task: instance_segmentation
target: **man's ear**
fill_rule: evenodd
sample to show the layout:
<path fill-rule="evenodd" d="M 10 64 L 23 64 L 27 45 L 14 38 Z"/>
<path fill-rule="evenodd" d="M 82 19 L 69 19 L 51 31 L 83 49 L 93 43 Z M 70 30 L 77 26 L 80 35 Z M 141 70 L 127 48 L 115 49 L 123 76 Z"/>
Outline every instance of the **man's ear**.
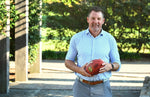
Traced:
<path fill-rule="evenodd" d="M 89 23 L 89 17 L 87 17 L 87 23 Z"/>
<path fill-rule="evenodd" d="M 103 18 L 103 25 L 105 22 L 105 18 Z"/>

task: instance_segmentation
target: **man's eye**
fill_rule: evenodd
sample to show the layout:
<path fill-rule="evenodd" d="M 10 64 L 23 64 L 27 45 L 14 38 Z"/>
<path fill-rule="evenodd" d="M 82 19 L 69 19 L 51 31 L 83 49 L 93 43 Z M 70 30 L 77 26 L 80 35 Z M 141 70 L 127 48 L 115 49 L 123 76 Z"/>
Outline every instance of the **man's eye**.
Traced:
<path fill-rule="evenodd" d="M 101 20 L 101 18 L 98 18 L 98 20 Z"/>
<path fill-rule="evenodd" d="M 92 20 L 95 20 L 95 18 L 92 18 Z"/>

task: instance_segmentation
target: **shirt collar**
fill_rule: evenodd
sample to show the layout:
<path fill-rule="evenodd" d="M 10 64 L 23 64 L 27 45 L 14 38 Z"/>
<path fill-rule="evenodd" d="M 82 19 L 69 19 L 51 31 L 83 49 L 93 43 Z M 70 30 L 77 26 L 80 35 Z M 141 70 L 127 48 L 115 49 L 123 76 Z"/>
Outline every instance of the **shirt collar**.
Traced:
<path fill-rule="evenodd" d="M 104 34 L 104 30 L 102 29 L 101 33 L 97 36 L 103 36 Z M 88 28 L 85 33 L 88 35 L 88 34 L 92 35 L 91 34 L 89 30 L 89 28 Z"/>

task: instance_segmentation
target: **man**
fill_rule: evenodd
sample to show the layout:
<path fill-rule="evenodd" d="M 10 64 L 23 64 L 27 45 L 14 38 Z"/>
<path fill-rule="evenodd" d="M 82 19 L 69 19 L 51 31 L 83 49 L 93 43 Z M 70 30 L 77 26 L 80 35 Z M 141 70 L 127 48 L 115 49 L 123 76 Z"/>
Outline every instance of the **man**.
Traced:
<path fill-rule="evenodd" d="M 66 58 L 65 63 L 66 67 L 75 72 L 75 73 L 77 77 L 73 87 L 73 91 L 74 97 L 112 97 L 112 94 L 110 86 L 109 79 L 111 76 L 111 71 L 118 71 L 120 68 L 121 64 L 116 41 L 112 35 L 102 29 L 102 26 L 104 23 L 105 22 L 104 13 L 102 9 L 98 7 L 93 7 L 89 12 L 89 14 L 87 18 L 87 21 L 89 25 L 88 29 L 80 32 L 76 34 L 71 38 L 70 45 Z M 87 65 L 85 64 L 95 59 L 101 59 L 105 62 L 101 65 L 104 65 L 104 67 L 99 70 L 99 74 L 92 76 L 85 71 L 84 68 Z M 74 62 L 77 55 L 77 66 Z"/>

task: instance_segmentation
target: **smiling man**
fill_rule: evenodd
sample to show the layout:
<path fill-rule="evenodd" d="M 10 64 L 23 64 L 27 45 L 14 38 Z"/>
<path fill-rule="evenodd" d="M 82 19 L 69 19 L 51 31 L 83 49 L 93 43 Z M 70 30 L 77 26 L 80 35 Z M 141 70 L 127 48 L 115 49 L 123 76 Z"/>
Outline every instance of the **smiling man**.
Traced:
<path fill-rule="evenodd" d="M 70 45 L 69 49 L 66 56 L 65 63 L 66 67 L 75 72 L 75 73 L 77 77 L 75 82 L 73 88 L 74 97 L 112 97 L 112 93 L 111 91 L 109 79 L 111 76 L 111 71 L 119 71 L 121 64 L 116 41 L 114 37 L 110 34 L 102 29 L 102 26 L 104 23 L 105 22 L 104 13 L 102 9 L 98 7 L 92 7 L 89 12 L 87 19 L 87 21 L 89 25 L 88 29 L 87 29 L 76 34 L 71 38 Z M 87 63 L 95 59 L 100 59 L 104 61 L 103 65 L 105 66 L 99 70 L 99 74 L 93 76 L 87 73 L 84 68 L 85 68 L 86 64 Z M 77 55 L 77 64 L 74 63 L 75 59 Z"/>

